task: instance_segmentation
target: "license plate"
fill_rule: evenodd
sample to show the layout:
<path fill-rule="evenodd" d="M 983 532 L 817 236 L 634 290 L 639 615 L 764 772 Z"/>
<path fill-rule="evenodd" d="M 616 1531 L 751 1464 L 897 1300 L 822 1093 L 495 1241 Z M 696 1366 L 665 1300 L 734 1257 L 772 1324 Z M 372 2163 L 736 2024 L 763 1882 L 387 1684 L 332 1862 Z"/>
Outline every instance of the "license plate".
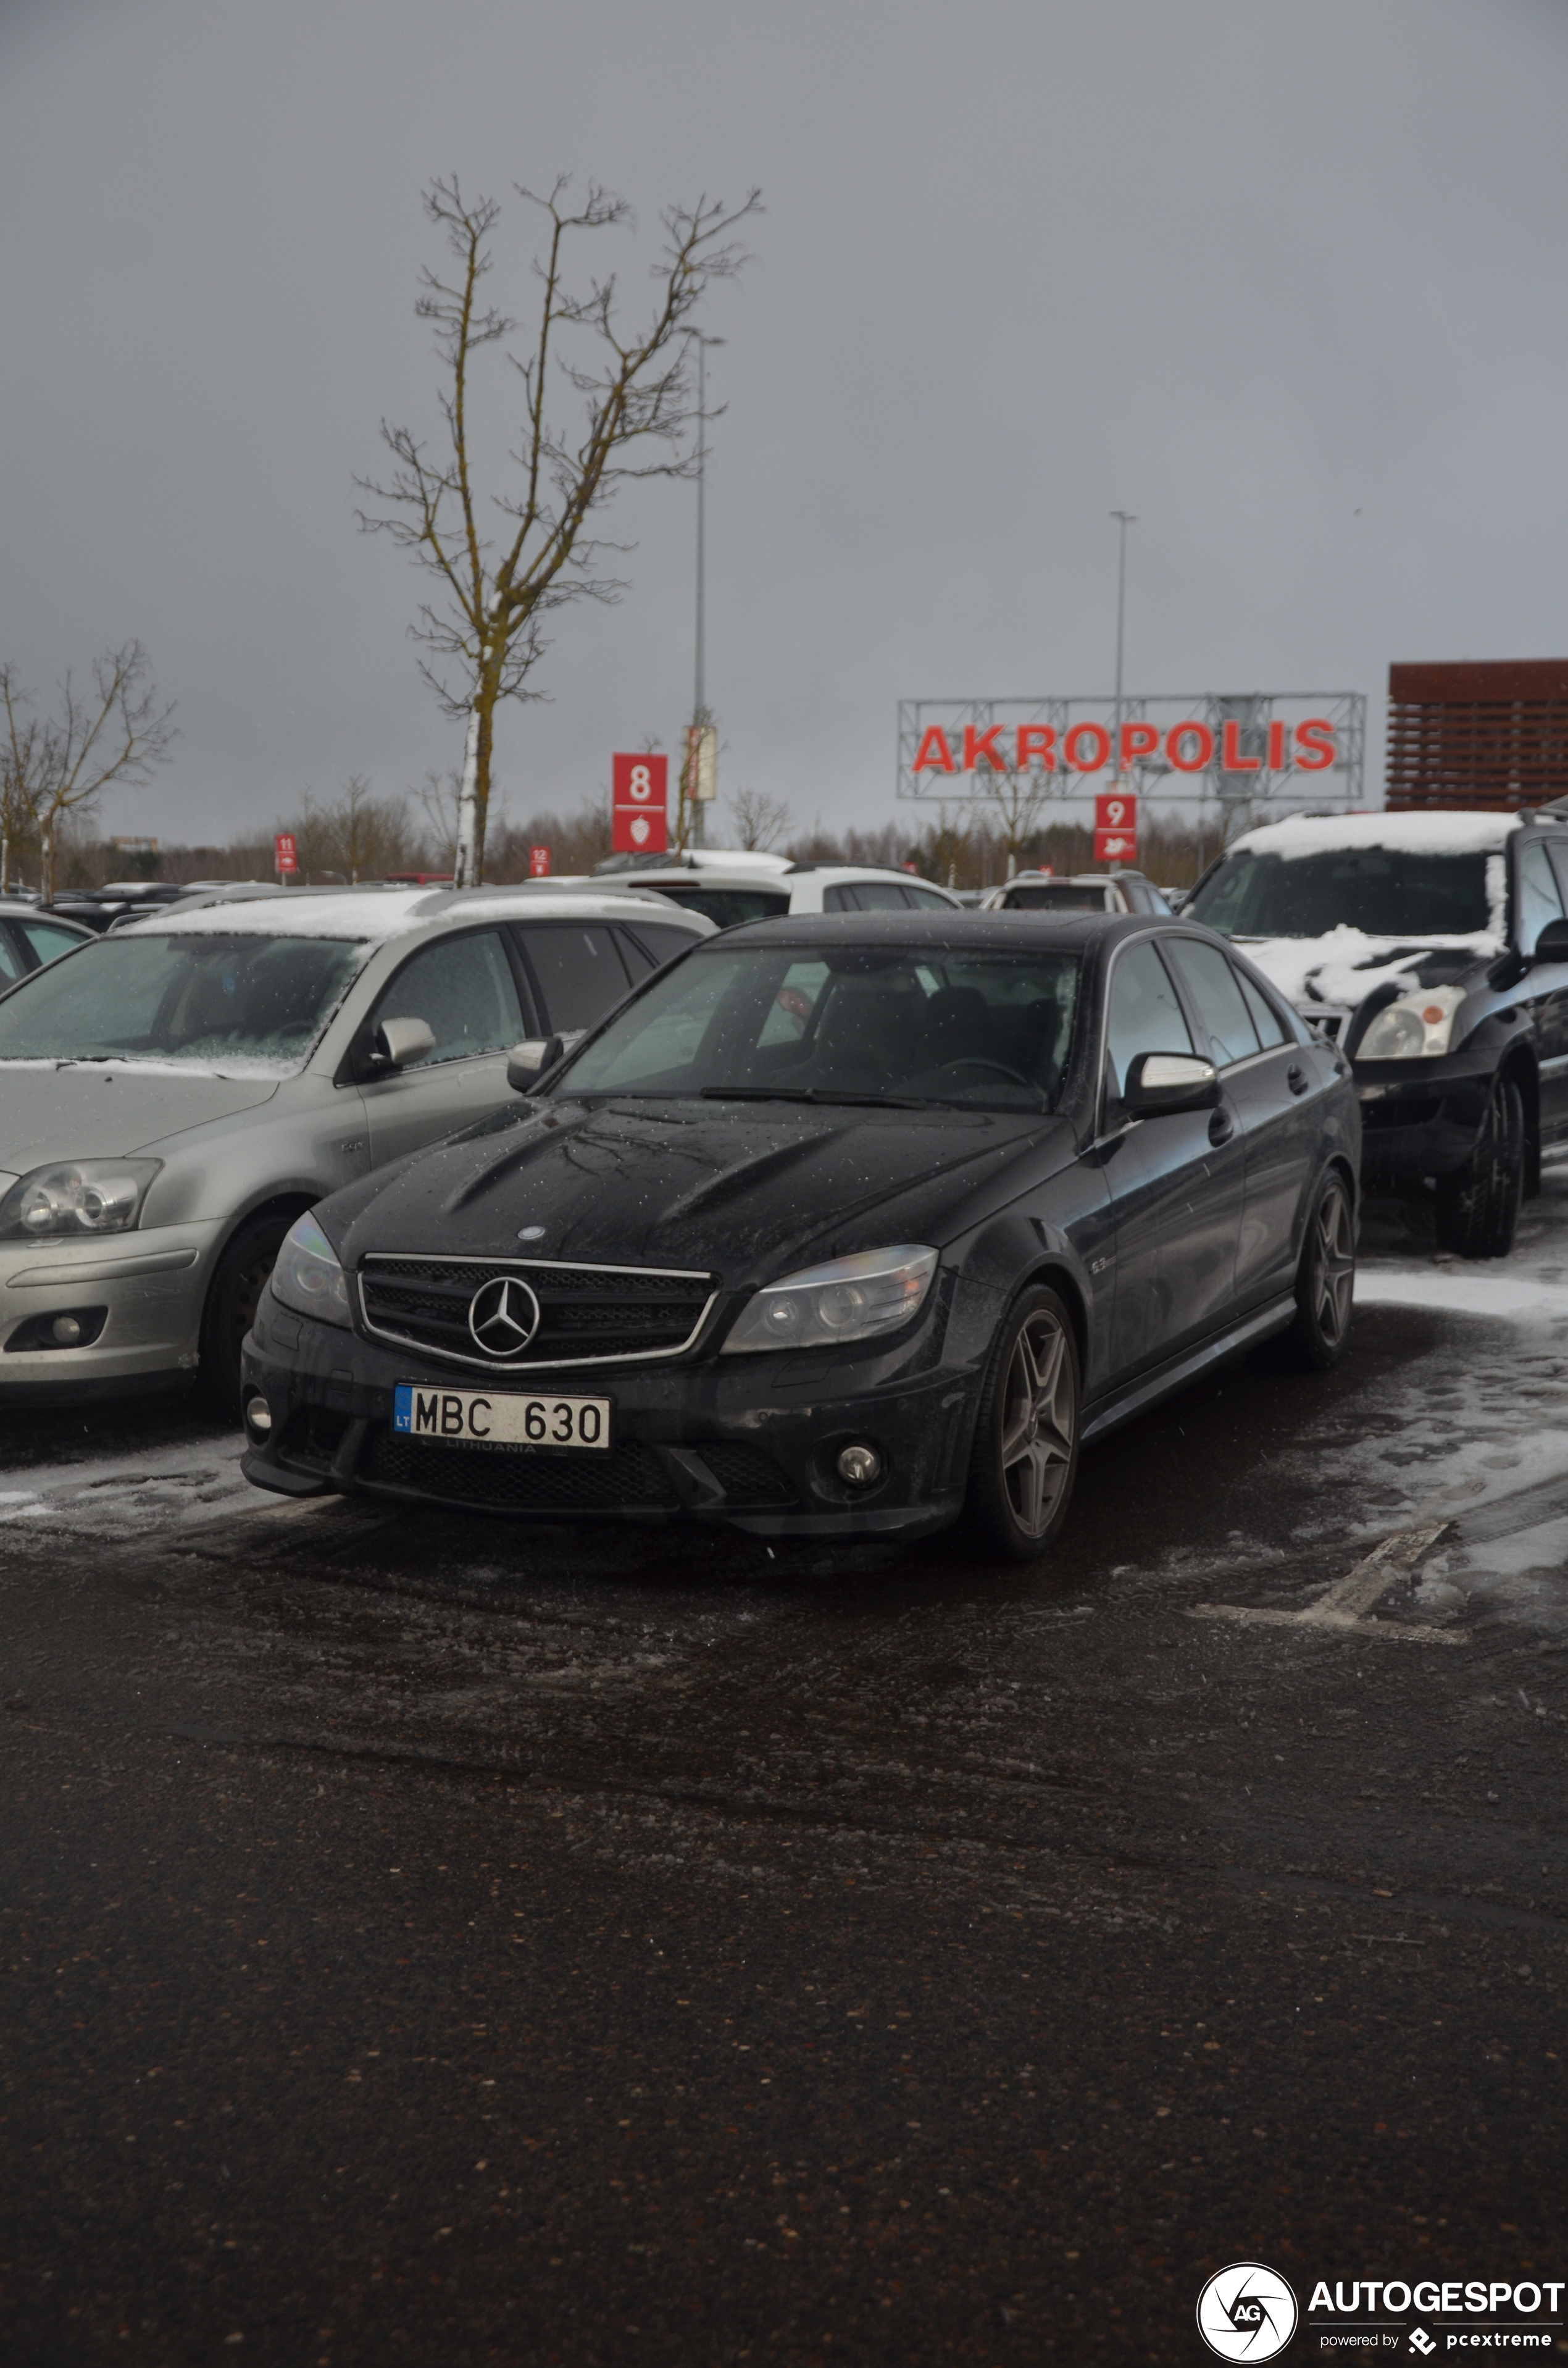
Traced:
<path fill-rule="evenodd" d="M 400 1383 L 394 1390 L 393 1432 L 440 1443 L 551 1452 L 606 1452 L 610 1448 L 612 1402 L 607 1398 L 448 1390 Z"/>

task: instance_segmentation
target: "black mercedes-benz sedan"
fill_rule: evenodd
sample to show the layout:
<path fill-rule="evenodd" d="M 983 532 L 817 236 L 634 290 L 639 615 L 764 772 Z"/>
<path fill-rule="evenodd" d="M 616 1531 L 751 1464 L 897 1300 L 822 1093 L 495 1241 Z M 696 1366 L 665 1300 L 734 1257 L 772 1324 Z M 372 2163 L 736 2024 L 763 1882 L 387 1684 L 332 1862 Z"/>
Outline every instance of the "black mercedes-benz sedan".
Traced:
<path fill-rule="evenodd" d="M 1231 1353 L 1281 1333 L 1308 1368 L 1337 1360 L 1351 1315 L 1360 1121 L 1345 1062 L 1247 962 L 1205 928 L 1145 916 L 895 913 L 766 920 L 704 940 L 654 974 L 565 1059 L 557 1043 L 518 1046 L 509 1074 L 522 1099 L 336 1194 L 298 1223 L 282 1248 L 244 1355 L 247 1475 L 291 1496 L 331 1490 L 527 1517 L 718 1520 L 767 1536 L 914 1538 L 965 1518 L 990 1549 L 1022 1561 L 1046 1549 L 1065 1519 L 1081 1450 Z"/>

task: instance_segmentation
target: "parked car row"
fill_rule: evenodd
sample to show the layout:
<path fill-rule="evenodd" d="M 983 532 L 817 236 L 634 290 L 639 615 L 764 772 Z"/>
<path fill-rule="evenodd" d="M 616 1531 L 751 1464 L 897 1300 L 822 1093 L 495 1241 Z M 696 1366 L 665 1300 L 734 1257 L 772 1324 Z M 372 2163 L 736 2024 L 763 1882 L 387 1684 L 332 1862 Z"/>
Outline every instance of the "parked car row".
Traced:
<path fill-rule="evenodd" d="M 0 992 L 0 1398 L 56 1400 L 204 1382 L 244 1419 L 247 1474 L 285 1496 L 339 1492 L 531 1516 L 729 1521 L 766 1535 L 916 1537 L 961 1520 L 1002 1555 L 1029 1559 L 1059 1533 L 1082 1449 L 1237 1350 L 1278 1336 L 1305 1367 L 1331 1366 L 1346 1340 L 1362 1183 L 1437 1174 L 1439 1213 L 1460 1246 L 1498 1245 L 1546 1141 L 1568 1130 L 1568 824 L 1543 818 L 1299 818 L 1238 841 L 1174 917 L 1139 876 L 1041 905 L 1021 879 L 979 912 L 901 874 L 727 859 L 497 891 L 210 892 L 85 933 L 52 961 L 28 930 L 68 927 L 30 908 L 0 916 L 32 963 Z M 722 900 L 766 895 L 758 916 Z"/>

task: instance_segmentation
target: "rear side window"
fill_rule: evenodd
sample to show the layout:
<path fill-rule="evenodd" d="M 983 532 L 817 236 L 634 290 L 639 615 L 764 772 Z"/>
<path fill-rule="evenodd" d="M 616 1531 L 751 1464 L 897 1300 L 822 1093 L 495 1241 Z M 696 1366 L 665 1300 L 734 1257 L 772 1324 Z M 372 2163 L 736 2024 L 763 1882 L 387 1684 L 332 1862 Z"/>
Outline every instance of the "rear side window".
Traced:
<path fill-rule="evenodd" d="M 854 884 L 848 892 L 858 910 L 869 912 L 907 909 L 905 894 L 901 885 L 886 882 L 864 882 Z"/>
<path fill-rule="evenodd" d="M 1545 844 L 1534 839 L 1522 849 L 1518 870 L 1519 894 L 1518 947 L 1521 953 L 1533 954 L 1540 930 L 1551 920 L 1563 916 L 1563 905 Z"/>
<path fill-rule="evenodd" d="M 17 925 L 40 964 L 50 962 L 85 941 L 77 932 L 52 926 L 47 922 L 26 920 Z"/>
<path fill-rule="evenodd" d="M 912 882 L 903 891 L 906 899 L 918 909 L 938 909 L 948 911 L 952 909 L 949 899 L 933 889 Z"/>
<path fill-rule="evenodd" d="M 1269 1049 L 1291 1041 L 1280 1019 L 1267 1000 L 1249 977 L 1237 970 L 1236 975 L 1263 1048 Z"/>
<path fill-rule="evenodd" d="M 29 966 L 24 959 L 21 948 L 13 942 L 9 930 L 0 926 L 0 985 L 8 985 L 27 973 Z"/>
<path fill-rule="evenodd" d="M 1190 939 L 1167 940 L 1167 947 L 1193 996 L 1214 1054 L 1216 1066 L 1222 1068 L 1252 1055 L 1261 1048 L 1238 975 L 1220 948 Z"/>
<path fill-rule="evenodd" d="M 381 994 L 369 1023 L 371 1030 L 389 1018 L 418 1018 L 431 1028 L 437 1042 L 421 1067 L 506 1049 L 520 1040 L 524 1027 L 514 973 L 498 934 L 487 930 L 436 942 L 415 955 Z"/>
<path fill-rule="evenodd" d="M 634 972 L 641 976 L 647 968 L 659 966 L 684 951 L 696 941 L 692 933 L 669 924 L 639 922 L 634 929 L 628 926 L 622 929 L 622 947 Z"/>
<path fill-rule="evenodd" d="M 608 926 L 563 923 L 526 927 L 519 933 L 544 1006 L 544 1023 L 552 1033 L 589 1028 L 626 995 L 629 980 L 611 931 Z"/>

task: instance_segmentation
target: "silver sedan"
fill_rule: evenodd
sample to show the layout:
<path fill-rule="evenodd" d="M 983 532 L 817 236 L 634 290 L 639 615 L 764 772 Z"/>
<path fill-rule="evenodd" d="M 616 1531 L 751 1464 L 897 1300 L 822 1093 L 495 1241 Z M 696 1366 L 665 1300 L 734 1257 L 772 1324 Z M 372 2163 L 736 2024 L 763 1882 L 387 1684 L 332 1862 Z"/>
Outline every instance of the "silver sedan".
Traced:
<path fill-rule="evenodd" d="M 506 1053 L 519 1040 L 571 1034 L 594 1023 L 654 968 L 714 930 L 712 923 L 653 895 L 588 890 L 542 900 L 523 891 L 321 893 L 171 913 L 92 940 L 0 995 L 0 1400 L 44 1403 L 187 1385 L 199 1370 L 222 1404 L 237 1403 L 240 1347 L 284 1233 L 305 1208 L 374 1167 L 440 1138 L 507 1101 Z"/>

